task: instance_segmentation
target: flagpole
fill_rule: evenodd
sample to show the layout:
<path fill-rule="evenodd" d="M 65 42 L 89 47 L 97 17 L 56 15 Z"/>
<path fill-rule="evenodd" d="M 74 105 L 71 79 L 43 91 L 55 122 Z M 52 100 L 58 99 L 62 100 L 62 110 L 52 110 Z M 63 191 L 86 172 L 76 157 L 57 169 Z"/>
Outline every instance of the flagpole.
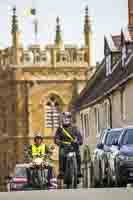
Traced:
<path fill-rule="evenodd" d="M 37 44 L 38 40 L 38 21 L 37 16 L 34 20 L 34 34 L 35 44 Z"/>

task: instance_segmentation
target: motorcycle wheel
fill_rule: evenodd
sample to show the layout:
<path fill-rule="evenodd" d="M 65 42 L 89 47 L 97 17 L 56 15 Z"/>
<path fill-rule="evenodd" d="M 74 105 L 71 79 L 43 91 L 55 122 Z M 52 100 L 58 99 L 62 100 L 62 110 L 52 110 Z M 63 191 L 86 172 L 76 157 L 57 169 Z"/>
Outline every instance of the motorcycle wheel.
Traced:
<path fill-rule="evenodd" d="M 74 157 L 71 159 L 67 158 L 66 163 L 66 167 L 64 179 L 64 183 L 66 184 L 67 188 L 68 189 L 73 188 L 77 188 L 77 180 L 78 182 L 77 177 L 77 161 L 75 157 Z"/>

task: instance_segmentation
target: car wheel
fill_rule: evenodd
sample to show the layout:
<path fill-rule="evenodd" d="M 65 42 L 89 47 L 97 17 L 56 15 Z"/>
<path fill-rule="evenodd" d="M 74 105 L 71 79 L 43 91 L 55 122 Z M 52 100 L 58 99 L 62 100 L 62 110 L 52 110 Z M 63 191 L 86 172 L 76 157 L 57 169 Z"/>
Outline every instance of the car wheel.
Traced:
<path fill-rule="evenodd" d="M 107 185 L 108 187 L 112 187 L 114 185 L 113 182 L 112 178 L 111 177 L 111 170 L 109 166 L 108 165 L 107 172 Z"/>
<path fill-rule="evenodd" d="M 95 175 L 95 172 L 93 164 L 92 163 L 91 170 L 91 187 L 93 188 L 97 188 L 98 186 L 99 185 Z"/>
<path fill-rule="evenodd" d="M 100 162 L 99 169 L 99 186 L 102 187 L 104 186 L 103 182 L 103 178 L 102 169 L 101 163 Z"/>
<path fill-rule="evenodd" d="M 122 180 L 117 172 L 116 171 L 115 178 L 115 186 L 118 187 L 126 187 L 127 184 L 126 181 Z"/>
<path fill-rule="evenodd" d="M 92 188 L 93 186 L 93 165 L 90 161 L 89 172 L 89 178 L 88 176 L 89 182 L 88 180 L 89 184 L 89 188 Z"/>

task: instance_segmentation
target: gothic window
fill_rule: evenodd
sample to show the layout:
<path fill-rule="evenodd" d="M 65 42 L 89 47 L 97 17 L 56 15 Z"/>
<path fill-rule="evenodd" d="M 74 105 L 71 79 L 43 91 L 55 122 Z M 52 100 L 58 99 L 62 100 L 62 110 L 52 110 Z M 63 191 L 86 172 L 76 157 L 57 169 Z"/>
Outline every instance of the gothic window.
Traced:
<path fill-rule="evenodd" d="M 59 126 L 60 120 L 61 106 L 58 100 L 59 99 L 54 96 L 51 96 L 48 101 L 46 105 L 45 110 L 46 115 L 45 122 L 47 128 L 57 128 Z"/>
<path fill-rule="evenodd" d="M 111 74 L 111 55 L 110 53 L 107 57 L 106 55 L 106 74 L 107 76 Z"/>
<path fill-rule="evenodd" d="M 126 66 L 125 65 L 126 58 L 127 56 L 127 52 L 126 45 L 124 45 L 122 49 L 122 67 Z"/>

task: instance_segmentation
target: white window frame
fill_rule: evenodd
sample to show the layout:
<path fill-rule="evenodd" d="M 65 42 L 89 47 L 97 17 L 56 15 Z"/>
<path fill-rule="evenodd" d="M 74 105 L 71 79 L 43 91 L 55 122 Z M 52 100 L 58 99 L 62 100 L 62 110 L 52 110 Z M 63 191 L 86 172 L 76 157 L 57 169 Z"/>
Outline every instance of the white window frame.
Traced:
<path fill-rule="evenodd" d="M 105 101 L 104 106 L 105 115 L 103 115 L 107 118 L 105 118 L 106 128 L 110 128 L 110 107 L 108 102 L 106 102 Z"/>
<path fill-rule="evenodd" d="M 81 125 L 81 133 L 83 138 L 83 142 L 85 139 L 85 128 L 84 117 L 84 113 L 82 112 L 80 113 Z"/>
<path fill-rule="evenodd" d="M 111 66 L 111 54 L 110 54 L 106 56 L 106 74 L 107 76 L 111 74 L 112 73 Z"/>
<path fill-rule="evenodd" d="M 97 107 L 94 108 L 95 118 L 96 132 L 96 137 L 99 137 L 100 133 L 100 117 L 99 108 Z"/>
<path fill-rule="evenodd" d="M 122 120 L 126 120 L 126 96 L 125 89 L 124 89 L 122 90 L 121 90 L 120 94 L 121 108 L 121 118 Z"/>
<path fill-rule="evenodd" d="M 122 67 L 126 66 L 125 65 L 125 63 L 127 56 L 127 49 L 125 44 L 122 49 Z"/>

